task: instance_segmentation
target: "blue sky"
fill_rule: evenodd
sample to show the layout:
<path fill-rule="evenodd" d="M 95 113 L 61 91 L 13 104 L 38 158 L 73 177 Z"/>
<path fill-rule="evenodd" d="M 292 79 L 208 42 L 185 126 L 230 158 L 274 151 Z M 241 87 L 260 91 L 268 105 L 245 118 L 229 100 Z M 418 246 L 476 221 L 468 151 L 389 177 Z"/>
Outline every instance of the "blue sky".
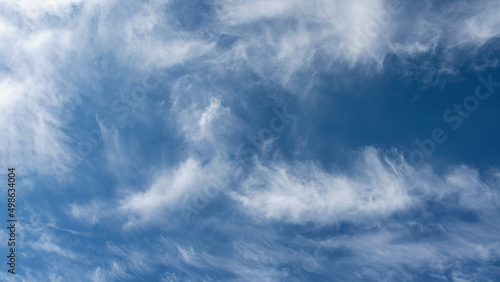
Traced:
<path fill-rule="evenodd" d="M 500 73 L 498 66 L 500 35 L 499 1 L 420 1 L 250 0 L 120 1 L 116 0 L 10 1 L 0 2 L 0 143 L 2 168 L 16 167 L 18 232 L 17 275 L 11 275 L 4 264 L 1 281 L 498 281 L 500 277 L 500 150 Z M 8 229 L 0 230 L 0 242 L 7 242 Z M 1 254 L 8 254 L 7 244 L 2 243 Z"/>

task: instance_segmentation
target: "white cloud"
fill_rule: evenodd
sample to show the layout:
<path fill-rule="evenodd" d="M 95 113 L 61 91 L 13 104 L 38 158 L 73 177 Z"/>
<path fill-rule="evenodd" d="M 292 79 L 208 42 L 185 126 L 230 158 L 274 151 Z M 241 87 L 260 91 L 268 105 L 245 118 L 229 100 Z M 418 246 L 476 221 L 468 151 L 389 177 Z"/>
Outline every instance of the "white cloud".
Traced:
<path fill-rule="evenodd" d="M 241 40 L 235 47 L 235 51 L 247 60 L 248 64 L 263 77 L 273 77 L 286 86 L 291 82 L 294 75 L 301 71 L 309 71 L 317 55 L 326 54 L 329 60 L 334 60 L 341 63 L 345 61 L 352 65 L 367 58 L 374 58 L 380 63 L 382 58 L 378 51 L 377 40 L 380 40 L 378 34 L 374 36 L 362 46 L 358 42 L 364 28 L 380 14 L 386 12 L 382 1 L 361 1 L 354 2 L 332 1 L 256 1 L 221 1 L 217 16 L 223 24 L 222 31 L 241 36 Z M 383 25 L 378 33 L 382 35 L 387 26 Z M 249 29 L 247 24 L 255 24 L 253 28 Z"/>
<path fill-rule="evenodd" d="M 55 243 L 56 242 L 56 238 L 48 233 L 40 233 L 42 234 L 37 234 L 39 235 L 37 240 L 31 243 L 30 246 L 35 249 L 44 252 L 52 252 L 57 254 L 63 257 L 74 259 L 75 255 L 69 250 L 63 248 Z"/>
<path fill-rule="evenodd" d="M 100 218 L 104 211 L 101 204 L 97 202 L 90 202 L 92 203 L 80 205 L 82 204 L 73 203 L 69 205 L 70 211 L 69 209 L 69 214 L 74 218 L 78 220 L 92 224 L 95 224 L 99 222 Z"/>
<path fill-rule="evenodd" d="M 190 139 L 194 141 L 208 140 L 213 142 L 215 138 L 214 134 L 215 132 L 215 127 L 217 120 L 221 118 L 224 119 L 231 118 L 229 108 L 225 107 L 221 105 L 221 100 L 217 98 L 211 98 L 210 103 L 205 109 L 198 110 L 193 113 L 184 112 L 180 120 L 183 125 L 189 140 Z M 196 120 L 192 120 L 193 117 Z M 219 121 L 219 126 L 221 123 Z"/>
<path fill-rule="evenodd" d="M 165 16 L 166 0 L 135 4 L 133 11 L 124 11 L 116 1 L 99 2 L 74 0 L 37 2 L 27 1 L 5 1 L 1 6 L 18 19 L 17 23 L 4 14 L 0 16 L 0 33 L 5 40 L 0 43 L 1 59 L 5 66 L 0 84 L 0 108 L 3 112 L 0 129 L 4 149 L 0 149 L 4 165 L 19 160 L 25 160 L 27 169 L 46 174 L 58 174 L 54 166 L 71 164 L 73 155 L 64 127 L 73 119 L 71 109 L 81 103 L 77 85 L 87 84 L 97 94 L 100 88 L 94 62 L 99 52 L 113 54 L 121 64 L 139 72 L 166 68 L 196 59 L 214 70 L 232 70 L 247 66 L 263 77 L 274 79 L 297 92 L 307 88 L 311 85 L 295 79 L 299 73 L 306 73 L 313 82 L 316 68 L 344 68 L 346 63 L 352 66 L 362 64 L 380 66 L 387 52 L 394 52 L 403 58 L 432 51 L 439 45 L 448 50 L 469 44 L 478 47 L 498 35 L 498 18 L 499 4 L 494 1 L 483 1 L 473 4 L 462 2 L 454 13 L 450 7 L 432 10 L 433 6 L 420 5 L 426 11 L 409 25 L 404 16 L 408 4 L 402 4 L 403 12 L 391 13 L 389 1 L 348 2 L 319 0 L 315 1 L 221 1 L 217 3 L 216 24 L 201 28 L 199 32 L 188 32 L 180 29 Z M 191 110 L 200 111 L 212 97 L 219 97 L 221 107 L 230 108 L 224 93 L 220 95 L 197 93 L 190 104 L 174 110 L 187 116 Z M 423 64 L 414 67 L 444 75 L 456 75 L 454 52 L 450 51 L 447 62 L 438 67 Z M 223 34 L 231 35 L 238 38 L 228 51 L 216 50 L 216 37 Z M 47 19 L 47 14 L 58 19 L 57 26 Z M 360 39 L 368 34 L 368 40 L 358 47 Z M 124 17 L 113 17 L 111 12 L 121 12 Z M 200 132 L 204 136 L 209 136 L 212 129 Z M 379 22 L 378 30 L 371 26 Z M 185 120 L 180 126 L 190 126 Z M 197 136 L 193 129 L 189 136 Z M 90 100 L 99 101 L 98 95 Z"/>
<path fill-rule="evenodd" d="M 119 263 L 112 261 L 108 267 L 97 267 L 92 273 L 88 275 L 91 281 L 98 282 L 112 281 L 125 280 L 130 280 L 135 277 L 126 272 L 123 266 Z"/>
<path fill-rule="evenodd" d="M 240 203 L 242 209 L 260 220 L 278 220 L 296 223 L 316 222 L 322 224 L 331 224 L 341 220 L 363 221 L 372 217 L 382 218 L 396 211 L 401 211 L 421 207 L 425 199 L 432 196 L 441 199 L 452 194 L 460 194 L 460 206 L 465 209 L 480 209 L 484 204 L 493 202 L 492 193 L 487 185 L 480 181 L 476 170 L 463 166 L 457 167 L 444 177 L 440 177 L 427 168 L 413 170 L 399 154 L 391 158 L 368 146 L 359 156 L 359 161 L 352 165 L 349 171 L 327 172 L 312 163 L 277 164 L 263 165 L 258 163 L 242 184 L 242 188 L 232 193 L 233 198 Z"/>
<path fill-rule="evenodd" d="M 376 215 L 386 215 L 396 210 L 409 207 L 412 203 L 405 177 L 393 169 L 396 164 L 390 161 L 381 159 L 375 149 L 369 148 L 362 153 L 360 162 L 352 171 L 356 171 L 355 176 L 343 173 L 327 173 L 313 163 L 292 165 L 282 164 L 273 164 L 268 167 L 259 163 L 242 184 L 242 190 L 233 194 L 234 199 L 241 203 L 243 209 L 260 218 L 300 223 L 309 222 L 329 223 L 344 219 L 355 219 Z"/>
<path fill-rule="evenodd" d="M 386 12 L 388 3 L 384 1 L 299 1 L 263 0 L 235 1 L 218 1 L 217 22 L 189 33 L 169 24 L 162 0 L 130 5 L 135 11 L 127 11 L 113 1 L 98 3 L 94 1 L 6 1 L 0 5 L 19 19 L 20 24 L 0 14 L 0 59 L 2 63 L 0 86 L 0 122 L 1 156 L 4 167 L 18 161 L 23 163 L 27 175 L 32 171 L 54 175 L 51 165 L 72 162 L 66 126 L 73 121 L 73 108 L 82 102 L 76 91 L 80 85 L 89 86 L 91 102 L 105 100 L 98 95 L 108 95 L 98 80 L 102 77 L 95 68 L 95 59 L 102 53 L 115 56 L 119 66 L 137 72 L 166 68 L 187 62 L 196 62 L 195 66 L 185 66 L 190 73 L 176 80 L 169 94 L 172 104 L 168 119 L 194 149 L 208 150 L 210 158 L 203 161 L 189 153 L 180 163 L 159 168 L 145 167 L 137 174 L 151 177 L 141 187 L 127 188 L 116 209 L 103 207 L 102 201 L 69 204 L 68 213 L 73 219 L 93 225 L 124 216 L 131 226 L 137 223 L 164 222 L 161 217 L 188 204 L 213 177 L 231 178 L 224 171 L 232 164 L 228 157 L 232 147 L 228 145 L 247 127 L 236 116 L 232 106 L 241 96 L 250 94 L 218 92 L 219 77 L 231 72 L 240 75 L 250 69 L 266 80 L 277 81 L 286 86 L 308 87 L 313 84 L 295 80 L 300 72 L 314 78 L 316 68 L 344 68 L 348 66 L 381 65 L 387 53 L 394 52 L 401 58 L 433 53 L 439 46 L 448 51 L 444 57 L 450 62 L 440 67 L 440 71 L 455 75 L 454 50 L 471 44 L 475 49 L 498 35 L 498 2 L 488 1 L 461 5 L 456 9 L 467 16 L 456 17 L 450 11 L 440 10 L 405 21 L 403 14 L 393 14 L 389 23 L 360 43 L 362 34 Z M 230 195 L 244 211 L 258 219 L 271 222 L 328 224 L 342 220 L 367 223 L 371 218 L 378 224 L 394 212 L 420 208 L 427 197 L 439 201 L 457 193 L 457 207 L 496 217 L 500 194 L 493 187 L 482 182 L 477 171 L 466 166 L 458 166 L 441 177 L 427 168 L 414 171 L 399 157 L 389 157 L 369 147 L 360 154 L 360 160 L 354 163 L 349 171 L 327 171 L 313 163 L 256 163 L 249 175 L 239 179 L 240 171 L 232 170 L 235 190 Z M 277 236 L 268 242 L 235 240 L 231 259 L 216 257 L 209 252 L 191 244 L 177 244 L 178 258 L 169 257 L 162 248 L 152 247 L 157 253 L 150 259 L 147 247 L 131 244 L 118 248 L 108 243 L 106 251 L 126 261 L 93 266 L 88 277 L 94 280 L 133 279 L 131 275 L 151 270 L 154 262 L 182 269 L 185 265 L 219 269 L 243 279 L 250 277 L 260 281 L 282 278 L 281 265 L 289 263 L 300 263 L 305 251 L 280 246 Z M 469 258 L 481 261 L 497 257 L 497 243 L 483 245 L 467 236 L 467 225 L 460 225 L 446 234 L 454 238 L 446 249 L 435 246 L 394 244 L 397 236 L 385 231 L 372 235 L 362 235 L 340 241 L 373 264 L 387 258 L 386 267 L 402 262 L 419 266 L 429 261 L 441 267 L 455 258 Z M 111 167 L 124 174 L 136 167 L 131 147 L 117 129 L 105 133 L 99 120 L 103 134 L 105 154 Z M 34 239 L 26 241 L 29 248 L 58 257 L 74 259 L 82 256 L 65 246 L 60 237 L 45 229 L 53 224 L 42 227 L 36 225 L 25 232 Z M 499 234 L 490 220 L 476 230 L 477 236 L 489 242 L 495 241 L 486 233 Z M 237 38 L 232 47 L 218 49 L 215 39 L 223 33 Z M 433 71 L 434 66 L 422 62 L 417 68 Z M 226 236 L 231 238 L 241 226 L 235 225 Z M 76 231 L 60 228 L 56 230 L 76 235 Z M 334 247 L 336 238 L 322 242 Z M 415 252 L 415 261 L 405 255 Z M 151 110 L 138 115 L 152 115 Z M 68 273 L 60 267 L 58 273 Z M 63 279 L 54 274 L 53 280 Z"/>
<path fill-rule="evenodd" d="M 393 53 L 405 60 L 416 55 L 431 54 L 439 46 L 444 53 L 434 67 L 439 75 L 457 75 L 456 69 L 461 62 L 459 51 L 463 48 L 478 48 L 489 40 L 498 36 L 500 21 L 496 16 L 500 10 L 498 1 L 460 2 L 450 5 L 440 5 L 429 2 L 401 1 L 358 1 L 354 2 L 317 0 L 313 1 L 269 1 L 254 0 L 250 1 L 219 1 L 218 18 L 222 24 L 220 29 L 226 33 L 239 36 L 239 42 L 233 46 L 235 53 L 248 62 L 248 65 L 264 78 L 271 77 L 290 89 L 296 89 L 301 85 L 293 82 L 299 73 L 314 74 L 313 70 L 319 68 L 341 70 L 347 67 L 362 66 L 369 72 L 373 72 L 375 68 L 382 69 L 386 54 Z M 409 62 L 411 69 L 420 67 Z"/>
<path fill-rule="evenodd" d="M 103 100 L 100 93 L 102 88 L 94 62 L 99 53 L 112 52 L 122 64 L 140 71 L 169 67 L 199 56 L 213 48 L 213 43 L 204 41 L 191 34 L 175 32 L 171 27 L 165 24 L 162 8 L 165 4 L 161 2 L 152 2 L 148 4 L 136 4 L 138 9 L 124 11 L 124 17 L 113 17 L 108 11 L 121 8 L 112 1 L 99 2 L 93 1 L 25 1 L 8 1 L 0 4 L 7 13 L 0 15 L 0 33 L 5 40 L 0 43 L 1 61 L 3 65 L 0 83 L 0 109 L 2 113 L 0 129 L 2 142 L 0 153 L 3 165 L 22 164 L 28 172 L 35 171 L 45 175 L 62 176 L 75 161 L 75 149 L 68 134 L 67 125 L 73 121 L 82 122 L 71 112 L 82 103 L 79 86 L 85 85 L 91 94 L 90 100 L 96 104 Z M 159 23 L 164 28 L 170 29 L 170 37 L 157 31 Z M 124 30 L 115 28 L 123 25 Z"/>
<path fill-rule="evenodd" d="M 272 0 L 270 1 L 256 0 L 254 1 L 224 1 L 218 13 L 220 19 L 225 22 L 234 25 L 243 24 L 271 18 L 275 18 L 281 16 L 295 7 L 296 8 L 299 2 L 297 1 L 292 1 Z"/>
<path fill-rule="evenodd" d="M 195 160 L 189 159 L 182 163 L 175 171 L 166 171 L 155 179 L 153 184 L 144 192 L 135 193 L 126 198 L 121 205 L 122 209 L 138 213 L 147 218 L 159 213 L 163 207 L 174 207 L 180 204 L 183 195 L 193 190 L 202 183 L 200 177 L 202 174 L 202 166 Z"/>
<path fill-rule="evenodd" d="M 466 226 L 459 223 L 449 224 L 444 223 L 439 227 L 440 236 L 435 237 L 431 235 L 427 238 L 402 239 L 409 235 L 405 229 L 406 222 L 401 225 L 391 226 L 385 226 L 388 230 L 383 229 L 352 236 L 343 236 L 332 238 L 319 242 L 329 250 L 347 249 L 353 256 L 344 257 L 340 260 L 331 260 L 329 267 L 334 269 L 329 275 L 338 275 L 344 279 L 353 275 L 349 270 L 362 270 L 356 273 L 360 279 L 368 279 L 381 280 L 385 279 L 396 280 L 411 280 L 415 275 L 414 271 L 423 270 L 427 273 L 440 276 L 449 269 L 457 269 L 468 273 L 464 266 L 470 262 L 476 262 L 480 265 L 489 261 L 493 261 L 499 256 L 498 249 L 498 241 L 490 230 L 485 229 L 483 225 L 475 226 Z M 479 266 L 473 270 L 478 273 L 489 272 L 486 267 Z M 460 271 L 456 271 L 456 275 L 461 275 Z M 426 226 L 418 226 L 418 228 L 426 228 Z M 460 230 L 457 226 L 465 228 Z"/>
<path fill-rule="evenodd" d="M 158 174 L 154 176 L 152 184 L 143 191 L 139 192 L 133 191 L 129 191 L 127 196 L 120 201 L 120 209 L 124 211 L 132 213 L 126 226 L 129 227 L 137 223 L 147 223 L 162 216 L 165 212 L 176 210 L 187 205 L 192 205 L 191 200 L 205 191 L 204 189 L 215 179 L 220 179 L 222 175 L 226 175 L 227 168 L 225 164 L 216 159 L 211 160 L 209 164 L 202 164 L 196 159 L 189 157 L 176 168 L 160 170 Z M 134 217 L 139 215 L 139 218 Z"/>

